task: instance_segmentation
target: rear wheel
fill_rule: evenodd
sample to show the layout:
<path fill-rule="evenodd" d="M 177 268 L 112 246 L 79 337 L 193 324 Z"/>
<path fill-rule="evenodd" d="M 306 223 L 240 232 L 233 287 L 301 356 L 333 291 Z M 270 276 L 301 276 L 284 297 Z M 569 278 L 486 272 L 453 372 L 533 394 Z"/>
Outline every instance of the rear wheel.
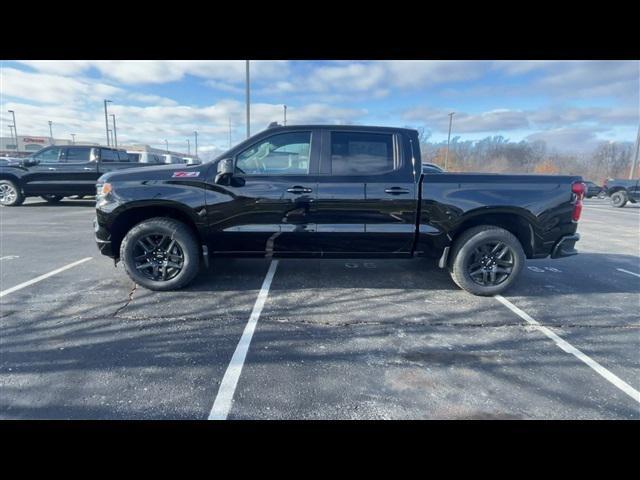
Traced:
<path fill-rule="evenodd" d="M 514 283 L 522 269 L 525 261 L 525 254 L 519 241 L 514 235 L 502 228 L 487 225 L 483 226 L 473 227 L 461 234 L 454 244 L 450 269 L 453 280 L 460 287 L 472 294 L 487 296 L 502 293 Z"/>
<path fill-rule="evenodd" d="M 49 203 L 54 204 L 59 202 L 65 197 L 58 195 L 49 194 L 45 195 L 40 196 Z"/>
<path fill-rule="evenodd" d="M 10 180 L 0 180 L 0 205 L 7 206 L 18 206 L 23 203 L 25 198 L 22 193 L 19 187 L 15 183 Z"/>
<path fill-rule="evenodd" d="M 617 208 L 621 208 L 625 206 L 628 200 L 628 198 L 626 192 L 620 191 L 618 191 L 611 195 L 611 201 L 613 206 Z"/>
<path fill-rule="evenodd" d="M 159 217 L 143 221 L 131 229 L 123 239 L 120 250 L 120 256 L 126 271 L 130 278 L 140 285 L 151 290 L 172 290 L 179 289 L 189 284 L 195 277 L 199 270 L 200 259 L 197 240 L 189 227 L 183 223 L 173 219 Z"/>

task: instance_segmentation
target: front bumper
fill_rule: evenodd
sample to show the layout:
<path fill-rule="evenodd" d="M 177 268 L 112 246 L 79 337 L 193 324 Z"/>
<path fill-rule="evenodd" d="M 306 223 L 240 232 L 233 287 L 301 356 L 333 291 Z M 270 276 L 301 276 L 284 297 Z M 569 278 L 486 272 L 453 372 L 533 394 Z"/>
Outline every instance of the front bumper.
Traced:
<path fill-rule="evenodd" d="M 580 235 L 577 233 L 573 233 L 575 234 L 563 236 L 556 244 L 553 248 L 551 255 L 551 259 L 566 257 L 576 255 L 579 253 L 575 248 L 575 243 L 580 240 Z"/>
<path fill-rule="evenodd" d="M 115 259 L 115 255 L 112 249 L 112 245 L 111 238 L 110 234 L 104 227 L 100 226 L 96 219 L 94 219 L 94 224 L 95 240 L 97 244 L 99 251 L 104 255 Z"/>

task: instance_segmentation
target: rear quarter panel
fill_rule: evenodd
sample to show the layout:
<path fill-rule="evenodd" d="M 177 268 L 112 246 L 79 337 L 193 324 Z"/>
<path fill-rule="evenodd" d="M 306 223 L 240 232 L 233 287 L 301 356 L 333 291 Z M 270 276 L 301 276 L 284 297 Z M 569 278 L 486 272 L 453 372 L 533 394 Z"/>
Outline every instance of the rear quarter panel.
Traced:
<path fill-rule="evenodd" d="M 423 177 L 419 222 L 419 235 L 417 249 L 438 254 L 444 247 L 450 245 L 456 234 L 472 220 L 482 223 L 482 216 L 495 215 L 516 216 L 525 221 L 531 233 L 530 245 L 522 245 L 534 256 L 546 256 L 560 236 L 575 232 L 577 226 L 571 218 L 575 198 L 571 192 L 571 184 L 582 178 L 570 176 L 473 174 L 444 173 L 446 174 L 428 174 Z"/>

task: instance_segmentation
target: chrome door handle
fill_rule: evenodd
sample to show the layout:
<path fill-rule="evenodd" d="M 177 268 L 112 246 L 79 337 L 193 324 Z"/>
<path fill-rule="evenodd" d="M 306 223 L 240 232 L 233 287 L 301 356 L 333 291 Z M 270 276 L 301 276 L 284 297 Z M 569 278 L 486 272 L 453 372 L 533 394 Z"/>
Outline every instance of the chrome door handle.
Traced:
<path fill-rule="evenodd" d="M 51 171 L 56 171 L 57 169 L 53 167 L 48 167 L 48 170 Z"/>
<path fill-rule="evenodd" d="M 406 194 L 410 193 L 409 190 L 399 187 L 391 187 L 385 189 L 385 193 L 393 195 Z"/>
<path fill-rule="evenodd" d="M 312 189 L 304 187 L 298 186 L 294 186 L 287 189 L 287 192 L 295 194 L 310 193 L 312 192 Z"/>
<path fill-rule="evenodd" d="M 95 169 L 88 167 L 84 167 L 83 169 L 86 171 L 92 171 Z"/>

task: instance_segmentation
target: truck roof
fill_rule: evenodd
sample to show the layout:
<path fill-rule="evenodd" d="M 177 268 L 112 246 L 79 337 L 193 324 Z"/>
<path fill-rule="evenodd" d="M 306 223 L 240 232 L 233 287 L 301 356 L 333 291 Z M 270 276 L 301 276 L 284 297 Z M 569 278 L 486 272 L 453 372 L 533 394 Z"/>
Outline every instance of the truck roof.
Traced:
<path fill-rule="evenodd" d="M 395 131 L 416 132 L 418 131 L 415 129 L 403 127 L 384 126 L 362 125 L 354 125 L 318 124 L 296 124 L 287 126 L 277 125 L 271 126 L 264 130 L 274 131 L 281 130 L 304 129 L 320 129 L 343 130 L 350 130 L 354 131 L 363 130 L 374 130 L 387 131 L 391 130 Z"/>

